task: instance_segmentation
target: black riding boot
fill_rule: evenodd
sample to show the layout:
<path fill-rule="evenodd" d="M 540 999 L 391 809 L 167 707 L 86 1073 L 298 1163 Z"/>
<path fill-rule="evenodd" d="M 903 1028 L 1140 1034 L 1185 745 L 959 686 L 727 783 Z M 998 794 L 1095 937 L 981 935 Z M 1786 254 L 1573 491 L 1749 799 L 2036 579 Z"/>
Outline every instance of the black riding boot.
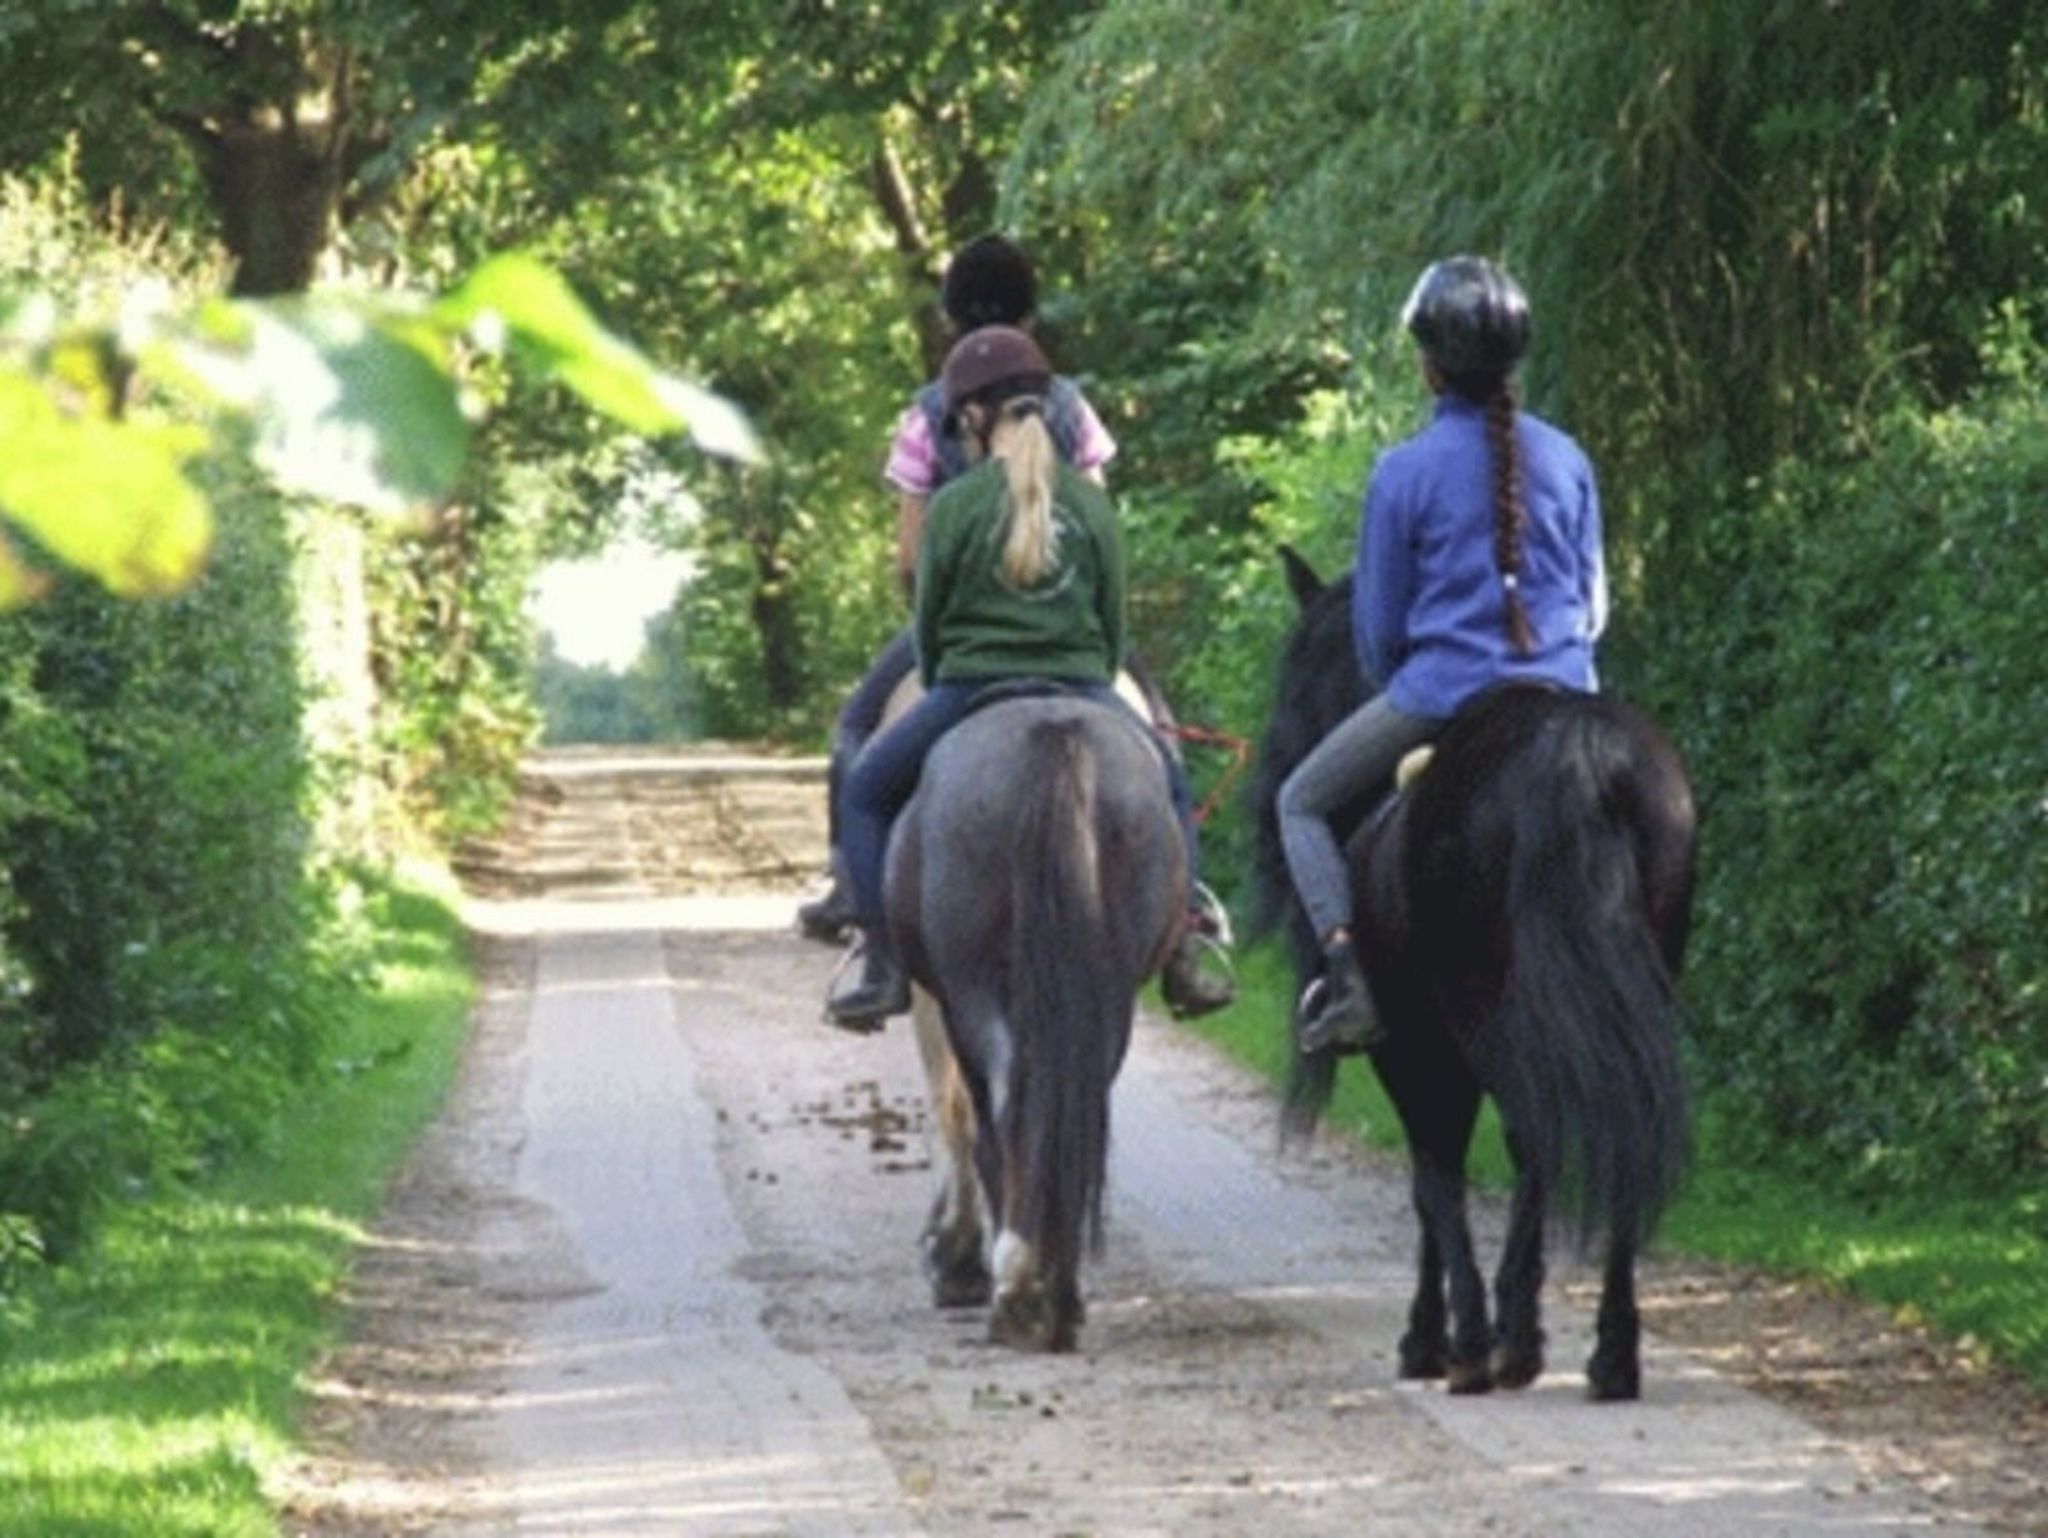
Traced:
<path fill-rule="evenodd" d="M 839 943 L 855 925 L 855 915 L 849 885 L 845 877 L 842 860 L 835 847 L 830 858 L 831 884 L 827 892 L 818 898 L 800 905 L 797 914 L 799 929 L 804 936 L 825 943 Z"/>
<path fill-rule="evenodd" d="M 1297 1043 L 1304 1054 L 1332 1050 L 1343 1052 L 1367 1051 L 1382 1045 L 1387 1031 L 1377 1015 L 1369 987 L 1351 942 L 1343 939 L 1324 947 L 1324 973 L 1305 990 L 1297 1012 Z"/>
<path fill-rule="evenodd" d="M 1161 973 L 1161 994 L 1171 1014 L 1178 1019 L 1196 1018 L 1227 1006 L 1235 999 L 1234 986 L 1228 978 L 1205 970 L 1202 965 L 1203 950 L 1209 943 L 1193 926 L 1184 929 Z"/>
<path fill-rule="evenodd" d="M 863 970 L 854 985 L 833 995 L 827 1002 L 827 1019 L 843 1028 L 863 1033 L 881 1030 L 889 1016 L 907 1011 L 911 1005 L 909 983 L 881 927 L 863 928 L 859 942 Z"/>

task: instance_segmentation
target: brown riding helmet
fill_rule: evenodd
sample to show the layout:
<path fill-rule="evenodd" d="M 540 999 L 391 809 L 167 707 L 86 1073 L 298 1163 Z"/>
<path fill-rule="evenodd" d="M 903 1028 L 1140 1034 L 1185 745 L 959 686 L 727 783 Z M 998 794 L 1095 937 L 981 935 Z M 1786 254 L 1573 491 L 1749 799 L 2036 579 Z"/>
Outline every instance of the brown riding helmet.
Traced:
<path fill-rule="evenodd" d="M 949 352 L 940 377 L 946 412 L 955 414 L 960 406 L 1002 384 L 1015 383 L 1023 388 L 1008 393 L 1039 393 L 1050 386 L 1053 371 L 1041 348 L 1027 333 L 1009 326 L 986 326 L 962 338 Z"/>

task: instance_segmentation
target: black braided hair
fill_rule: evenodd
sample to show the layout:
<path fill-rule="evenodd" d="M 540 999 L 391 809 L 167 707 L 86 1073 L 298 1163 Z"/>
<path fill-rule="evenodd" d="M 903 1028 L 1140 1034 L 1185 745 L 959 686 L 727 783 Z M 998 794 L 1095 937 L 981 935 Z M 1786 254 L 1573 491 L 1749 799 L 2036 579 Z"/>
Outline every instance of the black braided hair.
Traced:
<path fill-rule="evenodd" d="M 1524 558 L 1523 537 L 1528 518 L 1524 493 L 1523 469 L 1516 423 L 1517 399 L 1511 374 L 1495 376 L 1483 400 L 1488 441 L 1492 453 L 1495 520 L 1494 553 L 1505 591 L 1506 622 L 1510 641 L 1520 655 L 1529 656 L 1535 649 L 1535 637 L 1520 586 Z"/>

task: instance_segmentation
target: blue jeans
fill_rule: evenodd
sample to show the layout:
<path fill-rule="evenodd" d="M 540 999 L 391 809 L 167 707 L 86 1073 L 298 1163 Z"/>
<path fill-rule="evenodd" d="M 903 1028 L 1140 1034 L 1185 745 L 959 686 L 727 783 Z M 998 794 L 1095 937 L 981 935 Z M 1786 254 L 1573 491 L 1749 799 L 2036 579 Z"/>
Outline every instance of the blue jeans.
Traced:
<path fill-rule="evenodd" d="M 884 916 L 883 894 L 887 846 L 894 819 L 916 790 L 926 756 L 945 731 L 967 715 L 984 682 L 937 682 L 902 718 L 870 740 L 854 762 L 843 786 L 841 837 L 858 923 L 869 930 L 880 926 Z M 1177 757 L 1162 750 L 1160 756 L 1175 814 L 1186 846 L 1190 881 L 1195 880 L 1197 844 L 1189 785 Z M 1062 686 L 1093 701 L 1130 709 L 1111 685 L 1063 681 Z"/>
<path fill-rule="evenodd" d="M 828 844 L 831 850 L 835 880 L 842 879 L 845 858 L 843 832 L 844 783 L 852 765 L 880 725 L 888 703 L 898 686 L 916 670 L 913 633 L 906 627 L 890 639 L 846 701 L 838 716 L 828 764 L 827 783 Z"/>

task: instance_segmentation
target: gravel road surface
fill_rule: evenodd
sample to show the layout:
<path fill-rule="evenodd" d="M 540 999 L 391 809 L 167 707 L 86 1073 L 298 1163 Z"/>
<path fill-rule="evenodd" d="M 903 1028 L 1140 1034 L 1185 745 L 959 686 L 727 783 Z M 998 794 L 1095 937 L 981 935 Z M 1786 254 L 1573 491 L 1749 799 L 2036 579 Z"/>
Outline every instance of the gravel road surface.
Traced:
<path fill-rule="evenodd" d="M 1645 1281 L 1651 1339 L 1641 1403 L 1594 1406 L 1581 1398 L 1591 1274 L 1560 1264 L 1546 1305 L 1553 1373 L 1525 1392 L 1463 1399 L 1392 1377 L 1415 1235 L 1401 1165 L 1334 1145 L 1279 1158 L 1270 1095 L 1233 1064 L 1165 1022 L 1144 1016 L 1116 1095 L 1107 1249 L 1083 1276 L 1091 1314 L 1076 1355 L 1026 1358 L 986 1344 L 981 1313 L 931 1307 L 913 1247 L 931 1193 L 920 1073 L 907 1023 L 868 1039 L 826 1028 L 818 1008 L 837 956 L 792 934 L 790 909 L 821 862 L 819 765 L 704 749 L 613 759 L 578 751 L 536 759 L 514 824 L 464 863 L 487 988 L 463 1084 L 393 1199 L 354 1284 L 350 1338 L 322 1375 L 314 1458 L 294 1495 L 295 1532 L 334 1538 L 376 1533 L 1120 1538 L 1391 1534 L 1668 1538 L 2048 1531 L 2041 1403 L 1870 1313 L 1758 1278 L 1663 1261 Z"/>

